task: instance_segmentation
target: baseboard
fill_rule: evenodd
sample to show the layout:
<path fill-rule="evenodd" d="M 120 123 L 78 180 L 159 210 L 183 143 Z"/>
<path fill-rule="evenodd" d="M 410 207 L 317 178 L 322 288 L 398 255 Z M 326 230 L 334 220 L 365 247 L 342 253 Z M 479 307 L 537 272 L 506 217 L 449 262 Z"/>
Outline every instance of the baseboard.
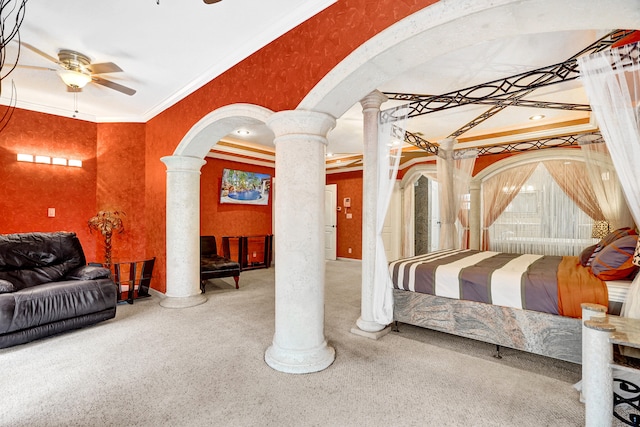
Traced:
<path fill-rule="evenodd" d="M 341 257 L 337 257 L 336 261 L 342 261 L 357 262 L 361 263 L 362 261 L 361 259 L 357 259 Z"/>

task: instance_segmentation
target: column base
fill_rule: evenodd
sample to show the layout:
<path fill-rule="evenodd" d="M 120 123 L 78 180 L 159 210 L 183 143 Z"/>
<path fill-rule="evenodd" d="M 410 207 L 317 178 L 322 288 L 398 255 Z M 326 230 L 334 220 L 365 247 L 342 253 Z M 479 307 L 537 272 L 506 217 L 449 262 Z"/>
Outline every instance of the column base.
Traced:
<path fill-rule="evenodd" d="M 361 316 L 356 322 L 357 327 L 362 331 L 366 332 L 370 332 L 373 333 L 381 331 L 387 327 L 387 325 L 383 325 L 378 323 L 374 321 L 363 320 Z"/>
<path fill-rule="evenodd" d="M 357 327 L 353 327 L 350 332 L 353 334 L 371 339 L 376 340 L 384 336 L 390 332 L 391 330 L 391 325 L 390 325 L 379 331 L 373 332 L 364 331 Z"/>
<path fill-rule="evenodd" d="M 196 306 L 205 303 L 208 299 L 203 295 L 202 294 L 186 297 L 167 297 L 163 298 L 160 302 L 160 306 L 167 308 L 176 308 L 174 309 L 186 308 Z"/>
<path fill-rule="evenodd" d="M 321 371 L 325 369 L 331 365 L 335 359 L 335 350 L 324 341 L 321 346 L 308 350 L 297 350 L 283 349 L 274 343 L 265 351 L 265 362 L 272 368 L 280 372 L 298 374 L 311 373 Z"/>

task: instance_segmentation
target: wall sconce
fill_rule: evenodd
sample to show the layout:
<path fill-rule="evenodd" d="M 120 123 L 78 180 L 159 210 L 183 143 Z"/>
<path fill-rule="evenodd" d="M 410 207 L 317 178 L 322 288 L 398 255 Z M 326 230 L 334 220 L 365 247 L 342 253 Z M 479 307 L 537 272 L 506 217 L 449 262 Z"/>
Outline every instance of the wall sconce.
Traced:
<path fill-rule="evenodd" d="M 58 165 L 74 167 L 82 167 L 82 161 L 75 159 L 68 159 L 57 157 L 52 158 L 48 156 L 38 155 L 34 155 L 22 153 L 17 153 L 17 161 L 24 162 Z"/>

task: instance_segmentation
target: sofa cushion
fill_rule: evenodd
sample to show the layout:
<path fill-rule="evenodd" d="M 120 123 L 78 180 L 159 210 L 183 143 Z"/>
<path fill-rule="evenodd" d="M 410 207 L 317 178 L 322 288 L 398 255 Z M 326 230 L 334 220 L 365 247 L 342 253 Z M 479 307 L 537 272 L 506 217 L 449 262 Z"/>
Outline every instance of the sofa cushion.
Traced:
<path fill-rule="evenodd" d="M 111 279 L 81 280 L 74 280 L 53 282 L 27 288 L 17 292 L 0 294 L 0 334 L 10 333 L 98 312 L 116 307 L 117 289 Z"/>
<path fill-rule="evenodd" d="M 0 235 L 0 279 L 7 280 L 13 283 L 16 289 L 20 289 L 62 279 L 73 269 L 86 264 L 85 257 L 80 242 L 75 233 L 69 232 L 35 232 L 33 233 L 10 234 Z"/>
<path fill-rule="evenodd" d="M 14 292 L 16 289 L 12 282 L 6 280 L 0 279 L 0 293 L 7 293 Z"/>
<path fill-rule="evenodd" d="M 69 272 L 66 277 L 67 279 L 82 280 L 89 280 L 101 278 L 107 278 L 111 277 L 111 272 L 108 268 L 96 266 L 88 265 L 84 265 L 76 268 Z"/>

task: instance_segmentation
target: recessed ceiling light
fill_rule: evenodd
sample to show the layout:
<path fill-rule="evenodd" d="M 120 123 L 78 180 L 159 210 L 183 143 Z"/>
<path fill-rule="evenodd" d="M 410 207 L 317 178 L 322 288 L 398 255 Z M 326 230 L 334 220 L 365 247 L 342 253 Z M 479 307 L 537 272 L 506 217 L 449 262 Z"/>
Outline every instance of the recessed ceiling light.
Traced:
<path fill-rule="evenodd" d="M 542 115 L 535 115 L 528 118 L 531 120 L 540 120 L 544 118 L 546 116 Z"/>
<path fill-rule="evenodd" d="M 247 136 L 251 133 L 247 130 L 245 129 L 240 129 L 236 131 L 237 134 L 243 136 Z"/>
<path fill-rule="evenodd" d="M 332 157 L 333 155 L 333 153 L 329 152 L 327 154 L 326 152 L 326 157 Z"/>

